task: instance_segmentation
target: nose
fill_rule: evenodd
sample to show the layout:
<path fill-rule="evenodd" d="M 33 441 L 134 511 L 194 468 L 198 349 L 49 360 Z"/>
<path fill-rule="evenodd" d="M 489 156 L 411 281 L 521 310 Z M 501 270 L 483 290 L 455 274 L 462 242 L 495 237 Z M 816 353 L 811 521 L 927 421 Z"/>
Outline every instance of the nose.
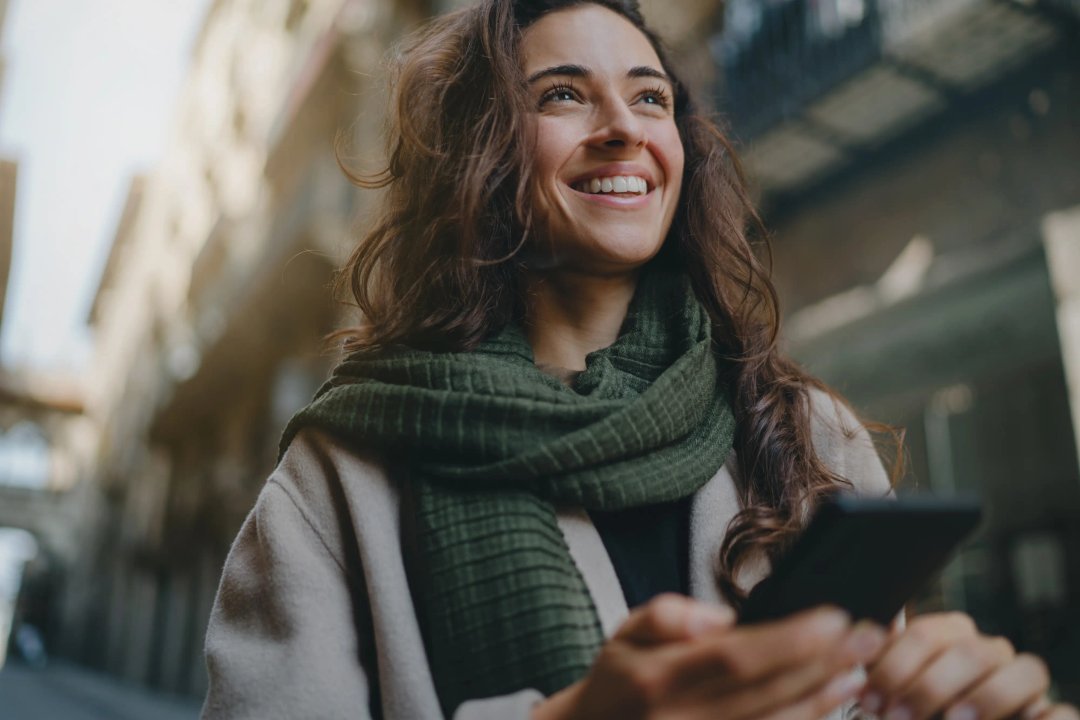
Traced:
<path fill-rule="evenodd" d="M 598 114 L 598 126 L 591 141 L 596 145 L 611 149 L 630 148 L 641 148 L 645 146 L 647 139 L 645 127 L 641 120 L 626 104 L 621 98 L 612 98 L 601 105 Z"/>

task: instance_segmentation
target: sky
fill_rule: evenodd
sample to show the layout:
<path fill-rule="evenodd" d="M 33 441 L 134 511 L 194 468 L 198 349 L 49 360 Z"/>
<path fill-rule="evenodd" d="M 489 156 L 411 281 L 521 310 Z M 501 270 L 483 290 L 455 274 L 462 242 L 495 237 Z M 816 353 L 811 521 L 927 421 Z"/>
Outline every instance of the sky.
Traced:
<path fill-rule="evenodd" d="M 0 47 L 6 65 L 0 91 L 0 155 L 18 161 L 13 260 L 4 315 L 0 323 L 0 365 L 81 374 L 92 351 L 85 321 L 133 174 L 152 168 L 163 150 L 196 35 L 209 0 L 10 0 Z"/>

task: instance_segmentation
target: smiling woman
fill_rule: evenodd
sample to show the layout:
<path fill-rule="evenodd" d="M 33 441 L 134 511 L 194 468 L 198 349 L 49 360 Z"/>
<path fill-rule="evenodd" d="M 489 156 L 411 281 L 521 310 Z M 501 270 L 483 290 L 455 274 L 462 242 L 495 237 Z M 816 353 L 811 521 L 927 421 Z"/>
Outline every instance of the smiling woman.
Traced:
<path fill-rule="evenodd" d="M 950 720 L 1075 718 L 1075 711 L 1046 701 L 1047 673 L 1039 661 L 980 633 L 963 615 L 932 615 L 880 629 L 827 608 L 748 627 L 732 625 L 736 610 L 821 499 L 840 491 L 885 496 L 891 485 L 866 431 L 840 399 L 778 352 L 776 295 L 747 233 L 765 237 L 725 136 L 692 102 L 633 3 L 623 0 L 487 0 L 434 21 L 405 47 L 397 67 L 387 172 L 357 183 L 385 187 L 379 219 L 354 252 L 341 278 L 363 313 L 362 325 L 344 334 L 349 355 L 283 435 L 280 462 L 241 531 L 227 561 L 206 641 L 210 684 L 204 717 L 583 718 L 707 717 L 806 720 L 863 707 L 893 720 L 920 720 L 946 712 Z"/>

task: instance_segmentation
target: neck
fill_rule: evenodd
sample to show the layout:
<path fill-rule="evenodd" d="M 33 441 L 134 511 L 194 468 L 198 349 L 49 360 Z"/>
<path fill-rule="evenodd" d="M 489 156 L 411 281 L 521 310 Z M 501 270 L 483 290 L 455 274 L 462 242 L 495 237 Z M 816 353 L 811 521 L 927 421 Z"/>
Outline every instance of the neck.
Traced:
<path fill-rule="evenodd" d="M 562 272 L 529 274 L 526 281 L 527 305 L 525 328 L 537 365 L 549 365 L 575 370 L 585 370 L 585 358 L 590 353 L 609 346 L 616 340 L 637 284 L 638 273 L 602 277 Z"/>

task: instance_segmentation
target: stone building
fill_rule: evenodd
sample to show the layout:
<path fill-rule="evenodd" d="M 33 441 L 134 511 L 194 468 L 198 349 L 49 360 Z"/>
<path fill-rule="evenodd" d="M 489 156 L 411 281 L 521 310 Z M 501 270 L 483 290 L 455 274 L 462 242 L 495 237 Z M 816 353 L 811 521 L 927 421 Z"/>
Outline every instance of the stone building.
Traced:
<path fill-rule="evenodd" d="M 363 100 L 377 105 L 381 92 L 376 69 L 390 42 L 427 12 L 423 5 L 375 0 L 297 0 L 273 2 L 218 1 L 212 3 L 196 44 L 168 149 L 158 168 L 134 182 L 89 318 L 97 346 L 85 411 L 100 432 L 83 485 L 95 510 L 88 514 L 83 558 L 73 567 L 61 614 L 62 653 L 85 663 L 167 691 L 199 695 L 205 690 L 202 638 L 225 552 L 274 462 L 276 439 L 289 415 L 308 399 L 332 361 L 322 350 L 321 337 L 332 328 L 336 310 L 326 288 L 360 204 L 334 161 L 334 135 L 344 127 L 366 139 L 376 136 L 378 117 L 356 113 Z"/>
<path fill-rule="evenodd" d="M 912 474 L 901 492 L 970 493 L 984 498 L 985 526 L 949 570 L 929 603 L 966 609 L 988 630 L 1006 634 L 1021 647 L 1047 656 L 1067 697 L 1080 698 L 1080 637 L 1072 621 L 1080 604 L 1080 476 L 1077 459 L 1077 297 L 1080 272 L 1080 65 L 1076 3 L 885 0 L 849 3 L 753 3 L 728 1 L 728 31 L 716 46 L 724 70 L 722 102 L 746 151 L 774 237 L 775 276 L 787 316 L 785 335 L 791 352 L 852 399 L 867 416 L 906 427 Z"/>

